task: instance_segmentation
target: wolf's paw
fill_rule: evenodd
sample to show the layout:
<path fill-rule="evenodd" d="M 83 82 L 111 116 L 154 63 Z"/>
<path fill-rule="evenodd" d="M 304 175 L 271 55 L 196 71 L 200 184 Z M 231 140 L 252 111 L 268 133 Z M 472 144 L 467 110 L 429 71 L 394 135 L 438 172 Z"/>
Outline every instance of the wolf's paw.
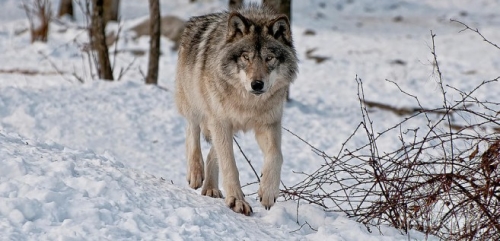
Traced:
<path fill-rule="evenodd" d="M 190 167 L 187 174 L 187 180 L 190 187 L 194 189 L 197 189 L 201 187 L 203 183 L 204 179 L 203 162 L 196 162 L 189 166 Z"/>
<path fill-rule="evenodd" d="M 261 184 L 258 191 L 258 195 L 261 203 L 265 208 L 267 210 L 269 210 L 275 203 L 279 193 L 279 185 L 280 184 L 271 186 L 272 185 L 266 184 L 269 183 L 264 181 L 266 180 L 261 180 Z"/>
<path fill-rule="evenodd" d="M 205 186 L 202 190 L 201 194 L 204 196 L 208 196 L 214 198 L 223 198 L 222 192 L 217 188 L 205 188 Z"/>
<path fill-rule="evenodd" d="M 233 210 L 234 212 L 241 213 L 247 216 L 248 216 L 253 213 L 253 211 L 250 205 L 243 199 L 239 199 L 233 196 L 227 196 L 225 200 L 227 206 Z"/>

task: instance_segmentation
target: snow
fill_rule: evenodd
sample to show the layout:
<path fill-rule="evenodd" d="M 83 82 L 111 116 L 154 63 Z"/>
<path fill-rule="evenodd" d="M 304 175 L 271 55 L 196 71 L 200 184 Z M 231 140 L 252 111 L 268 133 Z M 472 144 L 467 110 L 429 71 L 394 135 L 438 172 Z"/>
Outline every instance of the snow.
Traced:
<path fill-rule="evenodd" d="M 204 197 L 187 185 L 184 151 L 184 121 L 175 109 L 173 93 L 176 57 L 169 40 L 162 39 L 160 88 L 143 84 L 141 72 L 146 70 L 147 56 L 133 56 L 131 50 L 148 50 L 148 38 L 133 40 L 125 30 L 116 46 L 115 75 L 126 69 L 121 81 L 111 82 L 96 80 L 90 75 L 86 53 L 81 52 L 88 37 L 79 27 L 83 21 L 79 14 L 75 24 L 52 24 L 48 43 L 30 43 L 26 19 L 16 0 L 0 0 L 0 154 L 0 232 L 6 240 L 297 240 L 417 240 L 434 239 L 416 231 L 404 236 L 398 230 L 385 226 L 370 230 L 339 213 L 329 213 L 311 204 L 299 203 L 281 200 L 267 212 L 256 199 L 257 184 L 248 185 L 243 189 L 255 213 L 249 217 L 234 213 L 224 205 L 223 200 Z M 360 121 L 356 75 L 362 79 L 367 99 L 397 106 L 416 106 L 414 100 L 401 93 L 397 87 L 385 79 L 396 82 L 400 87 L 418 96 L 424 106 L 440 107 L 443 101 L 433 73 L 430 30 L 436 34 L 436 49 L 445 83 L 465 91 L 472 89 L 483 81 L 499 77 L 500 61 L 499 51 L 471 32 L 458 32 L 464 28 L 447 20 L 453 18 L 469 24 L 493 42 L 500 43 L 500 15 L 497 11 L 499 0 L 419 1 L 366 0 L 316 1 L 294 1 L 292 22 L 295 42 L 300 61 L 298 79 L 290 90 L 293 101 L 286 106 L 283 126 L 325 152 L 335 155 Z M 293 172 L 312 172 L 324 162 L 306 145 L 291 134 L 283 131 L 284 160 L 282 178 L 285 185 L 293 185 L 305 177 Z M 227 0 L 206 0 L 193 4 L 179 0 L 161 0 L 162 12 L 183 18 L 225 9 Z M 147 0 L 136 1 L 122 1 L 122 29 L 128 29 L 148 15 Z M 262 157 L 252 133 L 238 135 L 237 140 L 258 172 L 262 166 Z M 242 184 L 255 182 L 255 177 L 239 150 L 234 149 Z M 372 112 L 376 130 L 383 130 L 402 119 L 390 113 Z M 482 99 L 500 102 L 498 82 L 478 91 L 477 96 Z M 313 54 L 330 58 L 319 65 L 306 57 L 306 50 L 318 48 Z M 41 73 L 36 75 L 2 72 L 6 70 L 27 70 Z M 380 148 L 389 148 L 399 140 L 395 137 L 384 141 Z M 361 145 L 367 141 L 361 136 L 356 136 L 350 144 Z M 118 30 L 120 25 L 110 25 L 108 31 Z M 403 60 L 405 65 L 392 64 L 393 60 Z M 305 30 L 314 30 L 315 35 L 304 35 Z M 452 97 L 458 94 L 450 89 L 448 95 Z M 203 152 L 208 152 L 208 145 L 203 143 Z M 403 17 L 401 22 L 393 21 L 398 16 Z"/>

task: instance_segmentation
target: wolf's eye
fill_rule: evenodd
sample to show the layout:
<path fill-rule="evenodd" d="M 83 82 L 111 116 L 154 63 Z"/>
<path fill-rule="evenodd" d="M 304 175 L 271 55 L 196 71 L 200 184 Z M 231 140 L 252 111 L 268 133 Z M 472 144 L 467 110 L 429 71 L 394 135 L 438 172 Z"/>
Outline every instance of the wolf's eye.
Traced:
<path fill-rule="evenodd" d="M 245 60 L 249 60 L 249 58 L 248 54 L 244 53 L 241 55 Z"/>
<path fill-rule="evenodd" d="M 268 62 L 274 59 L 274 57 L 272 56 L 267 56 L 266 58 L 266 62 L 267 60 Z"/>

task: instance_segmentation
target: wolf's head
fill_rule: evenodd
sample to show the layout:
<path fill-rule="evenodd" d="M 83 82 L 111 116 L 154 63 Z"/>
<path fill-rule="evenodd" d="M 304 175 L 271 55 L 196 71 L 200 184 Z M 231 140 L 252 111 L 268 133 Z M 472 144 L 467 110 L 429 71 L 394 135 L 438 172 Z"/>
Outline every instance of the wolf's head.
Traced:
<path fill-rule="evenodd" d="M 262 9 L 252 9 L 242 12 L 233 12 L 228 15 L 226 37 L 226 43 L 227 51 L 223 53 L 223 60 L 222 71 L 234 85 L 242 87 L 247 91 L 253 94 L 258 95 L 265 93 L 273 88 L 277 89 L 288 86 L 295 78 L 297 70 L 297 61 L 295 51 L 293 47 L 289 21 L 285 15 L 274 15 Z"/>

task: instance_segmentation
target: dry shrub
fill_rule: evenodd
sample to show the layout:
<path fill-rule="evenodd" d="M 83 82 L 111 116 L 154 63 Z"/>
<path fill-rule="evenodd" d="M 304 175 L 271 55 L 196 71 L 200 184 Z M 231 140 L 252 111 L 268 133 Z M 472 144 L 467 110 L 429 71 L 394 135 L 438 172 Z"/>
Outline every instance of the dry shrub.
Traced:
<path fill-rule="evenodd" d="M 340 211 L 367 225 L 389 224 L 404 231 L 414 229 L 448 240 L 500 240 L 500 134 L 497 130 L 500 126 L 500 119 L 497 111 L 500 103 L 492 103 L 472 97 L 475 90 L 469 93 L 461 92 L 463 99 L 441 109 L 445 114 L 436 119 L 430 116 L 431 111 L 421 111 L 386 131 L 375 134 L 367 107 L 363 103 L 364 96 L 360 94 L 360 101 L 363 120 L 352 135 L 365 134 L 370 143 L 353 150 L 346 149 L 349 139 L 344 144 L 340 153 L 336 156 L 330 156 L 318 149 L 313 150 L 325 160 L 325 164 L 312 174 L 301 173 L 307 176 L 302 182 L 281 191 L 286 200 L 300 200 L 319 205 L 329 211 Z M 398 130 L 400 143 L 395 150 L 381 152 L 378 146 L 384 137 Z M 458 130 L 452 129 L 451 116 L 464 118 L 477 121 L 463 126 Z M 428 125 L 410 129 L 404 124 L 418 118 L 426 118 Z M 492 83 L 498 84 L 498 79 L 483 82 L 478 89 Z M 362 94 L 362 83 L 358 80 L 359 86 Z M 481 108 L 472 108 L 470 102 Z"/>
<path fill-rule="evenodd" d="M 31 40 L 32 43 L 36 41 L 47 42 L 49 29 L 49 25 L 52 18 L 52 12 L 50 0 L 33 0 L 32 4 L 23 2 L 22 6 L 25 11 L 27 17 L 29 21 L 30 26 Z"/>
<path fill-rule="evenodd" d="M 439 63 L 435 53 L 434 36 L 431 32 L 435 65 L 443 101 L 443 107 L 434 109 L 424 108 L 417 97 L 406 92 L 400 88 L 401 92 L 414 99 L 419 107 L 401 122 L 382 132 L 375 131 L 374 124 L 370 117 L 367 104 L 364 97 L 362 81 L 356 77 L 362 121 L 342 146 L 340 152 L 335 156 L 331 156 L 309 144 L 317 154 L 325 160 L 324 164 L 312 174 L 300 173 L 306 176 L 304 180 L 291 187 L 285 187 L 282 194 L 286 200 L 304 201 L 319 205 L 328 211 L 342 212 L 369 227 L 388 224 L 406 232 L 413 229 L 447 240 L 500 240 L 500 103 L 481 99 L 474 96 L 478 89 L 485 88 L 496 89 L 500 77 L 483 82 L 471 91 L 465 92 L 443 84 Z M 378 147 L 388 138 L 396 133 L 400 143 L 391 150 L 382 150 Z M 353 149 L 346 148 L 351 144 L 352 137 L 359 135 L 366 136 L 367 144 Z M 448 98 L 450 92 L 458 93 L 462 98 L 453 101 Z M 415 126 L 415 123 L 427 123 Z"/>

